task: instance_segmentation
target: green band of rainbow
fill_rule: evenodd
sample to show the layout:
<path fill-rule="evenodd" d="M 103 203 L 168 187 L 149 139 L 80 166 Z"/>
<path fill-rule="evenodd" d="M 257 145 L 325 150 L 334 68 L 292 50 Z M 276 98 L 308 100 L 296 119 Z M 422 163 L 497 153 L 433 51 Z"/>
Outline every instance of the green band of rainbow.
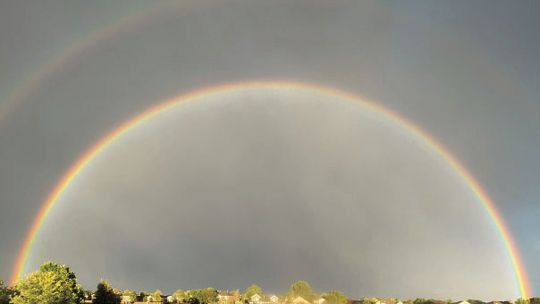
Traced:
<path fill-rule="evenodd" d="M 379 104 L 343 91 L 318 85 L 285 81 L 253 81 L 227 84 L 202 89 L 178 96 L 152 107 L 127 121 L 111 132 L 106 135 L 83 154 L 62 177 L 44 202 L 39 212 L 33 221 L 18 255 L 9 284 L 13 285 L 24 273 L 28 258 L 37 235 L 51 210 L 71 183 L 84 168 L 113 142 L 138 125 L 180 104 L 200 99 L 205 96 L 246 89 L 298 89 L 309 90 L 335 96 L 361 104 L 371 110 L 381 114 L 426 143 L 437 154 L 445 160 L 468 185 L 492 219 L 502 239 L 515 274 L 516 284 L 522 298 L 529 298 L 529 286 L 525 270 L 517 248 L 506 225 L 491 199 L 467 169 L 442 145 L 427 133 L 411 122 Z"/>

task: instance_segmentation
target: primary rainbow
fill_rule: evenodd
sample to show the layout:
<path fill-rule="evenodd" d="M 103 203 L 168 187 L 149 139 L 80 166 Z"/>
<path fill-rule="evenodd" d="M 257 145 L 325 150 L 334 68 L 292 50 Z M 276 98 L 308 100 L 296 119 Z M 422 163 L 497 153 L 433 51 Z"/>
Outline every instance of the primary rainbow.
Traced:
<path fill-rule="evenodd" d="M 375 112 L 383 115 L 427 144 L 437 154 L 445 160 L 468 185 L 492 219 L 505 247 L 513 268 L 518 289 L 522 298 L 529 298 L 529 285 L 526 273 L 517 248 L 505 223 L 492 201 L 472 175 L 446 148 L 427 133 L 411 122 L 379 104 L 337 89 L 311 84 L 287 81 L 252 81 L 246 82 L 232 83 L 200 89 L 186 94 L 175 97 L 152 107 L 125 122 L 106 135 L 83 154 L 69 169 L 60 180 L 44 202 L 39 212 L 33 221 L 17 257 L 9 284 L 13 285 L 24 273 L 26 264 L 35 239 L 46 218 L 59 199 L 71 183 L 84 168 L 113 142 L 138 125 L 180 104 L 199 99 L 206 96 L 246 89 L 303 89 L 340 97 L 344 99 L 356 102 Z"/>

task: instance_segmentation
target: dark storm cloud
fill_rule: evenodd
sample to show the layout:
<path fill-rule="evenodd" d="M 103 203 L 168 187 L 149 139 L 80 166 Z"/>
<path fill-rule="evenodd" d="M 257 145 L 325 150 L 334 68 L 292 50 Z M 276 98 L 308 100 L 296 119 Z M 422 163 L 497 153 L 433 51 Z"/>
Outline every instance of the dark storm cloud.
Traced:
<path fill-rule="evenodd" d="M 307 1 L 248 2 L 238 1 L 217 4 L 207 3 L 184 2 L 154 19 L 106 42 L 64 68 L 35 91 L 0 130 L 0 255 L 0 276 L 7 277 L 26 228 L 46 195 L 61 175 L 81 152 L 121 121 L 132 116 L 158 100 L 191 89 L 216 83 L 257 78 L 283 78 L 324 83 L 368 95 L 419 123 L 447 145 L 473 172 L 492 195 L 514 229 L 532 275 L 533 287 L 539 284 L 536 262 L 539 251 L 536 221 L 539 193 L 535 181 L 540 169 L 538 160 L 540 108 L 537 101 L 538 66 L 534 56 L 539 48 L 537 3 L 479 2 L 473 5 L 465 2 L 427 4 L 337 1 L 330 3 Z M 116 14 L 125 15 L 121 5 L 115 6 L 104 2 L 92 8 L 75 7 L 52 1 L 21 7 L 2 2 L 0 36 L 1 89 L 6 92 L 24 74 L 61 45 L 100 23 L 82 18 L 92 9 L 105 20 L 113 20 Z M 128 270 L 115 269 L 118 273 L 139 267 L 167 278 L 173 278 L 167 265 L 145 259 L 148 251 L 131 250 Z M 130 239 L 112 238 L 94 246 L 110 247 L 120 252 L 134 242 Z M 230 253 L 229 261 L 240 257 L 247 260 L 261 249 L 238 239 L 247 251 Z M 326 258 L 332 254 L 323 251 L 312 259 L 323 267 L 342 269 L 346 278 L 348 268 L 330 263 Z M 376 274 L 367 272 L 364 290 L 342 285 L 353 290 L 377 291 Z M 290 143 L 275 140 L 275 161 L 281 160 Z M 321 242 L 320 235 L 314 234 L 303 243 L 306 247 Z M 230 281 L 251 277 L 248 268 Z M 298 233 L 316 230 L 317 225 L 305 225 Z M 114 226 L 103 226 L 104 234 L 116 231 Z M 74 246 L 71 250 L 84 253 L 84 247 Z M 276 288 L 288 283 L 267 282 Z M 202 253 L 212 251 L 199 242 Z M 202 282 L 208 273 L 203 273 L 195 281 Z M 152 235 L 142 235 L 152 245 Z M 291 214 L 306 212 L 302 207 Z M 284 128 L 281 132 L 286 135 L 292 130 Z M 318 205 L 316 214 L 326 209 Z M 157 255 L 167 253 L 151 249 Z"/>

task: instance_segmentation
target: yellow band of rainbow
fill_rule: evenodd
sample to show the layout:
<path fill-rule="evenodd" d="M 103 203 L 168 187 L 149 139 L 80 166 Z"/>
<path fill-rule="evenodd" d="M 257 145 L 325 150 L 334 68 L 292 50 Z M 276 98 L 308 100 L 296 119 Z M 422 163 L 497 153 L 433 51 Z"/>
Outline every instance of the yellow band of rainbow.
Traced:
<path fill-rule="evenodd" d="M 180 104 L 197 100 L 205 96 L 246 89 L 300 89 L 313 91 L 335 96 L 361 104 L 369 109 L 385 116 L 427 144 L 437 154 L 445 160 L 468 185 L 492 219 L 502 239 L 513 268 L 518 289 L 522 298 L 529 298 L 529 286 L 527 276 L 517 248 L 505 223 L 492 201 L 472 175 L 446 148 L 427 133 L 411 122 L 388 109 L 372 101 L 340 90 L 319 85 L 287 81 L 251 81 L 226 84 L 205 88 L 175 97 L 152 107 L 125 122 L 111 132 L 107 134 L 83 154 L 69 169 L 62 177 L 44 202 L 39 212 L 33 221 L 17 257 L 9 284 L 13 285 L 24 273 L 26 263 L 37 235 L 48 215 L 64 192 L 83 169 L 110 144 L 141 123 L 150 119 Z"/>

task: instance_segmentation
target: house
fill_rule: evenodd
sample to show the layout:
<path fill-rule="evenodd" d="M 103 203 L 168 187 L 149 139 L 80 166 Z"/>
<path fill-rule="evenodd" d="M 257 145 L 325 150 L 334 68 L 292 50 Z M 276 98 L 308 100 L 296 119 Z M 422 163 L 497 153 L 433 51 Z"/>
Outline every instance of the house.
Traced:
<path fill-rule="evenodd" d="M 273 294 L 265 294 L 261 295 L 257 294 L 254 294 L 250 299 L 249 304 L 275 304 L 279 303 L 279 297 Z"/>
<path fill-rule="evenodd" d="M 292 300 L 292 303 L 295 304 L 314 304 L 310 302 L 304 298 L 300 296 L 298 296 Z"/>
<path fill-rule="evenodd" d="M 220 291 L 218 295 L 218 304 L 235 304 L 240 301 L 240 293 L 238 292 Z"/>

